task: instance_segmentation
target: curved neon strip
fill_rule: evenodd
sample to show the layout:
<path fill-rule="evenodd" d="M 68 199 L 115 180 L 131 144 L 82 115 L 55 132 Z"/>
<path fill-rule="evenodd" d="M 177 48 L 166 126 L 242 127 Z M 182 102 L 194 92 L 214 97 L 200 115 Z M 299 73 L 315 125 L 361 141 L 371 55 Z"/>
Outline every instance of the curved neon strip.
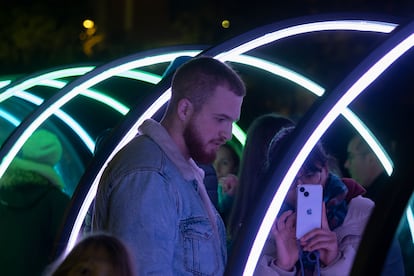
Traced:
<path fill-rule="evenodd" d="M 299 74 L 298 73 L 280 65 L 258 58 L 250 56 L 244 55 L 240 55 L 238 56 L 231 56 L 229 60 L 230 61 L 257 67 L 258 68 L 272 73 L 282 77 L 291 81 L 305 88 L 318 96 L 322 96 L 325 91 L 321 86 L 309 79 Z"/>
<path fill-rule="evenodd" d="M 245 266 L 244 275 L 253 275 L 253 273 L 264 244 L 279 211 L 282 203 L 289 189 L 290 185 L 293 181 L 299 170 L 309 154 L 321 137 L 332 123 L 343 111 L 365 88 L 375 80 L 397 59 L 414 45 L 414 35 L 412 34 L 387 53 L 379 60 L 351 86 L 326 115 L 315 129 L 304 145 L 295 159 L 281 183 L 280 187 L 275 195 L 268 208 L 253 244 L 252 248 Z"/>
<path fill-rule="evenodd" d="M 4 99 L 5 99 L 13 95 L 33 103 L 33 104 L 40 105 L 45 100 L 28 92 L 19 90 L 24 87 L 28 88 L 35 85 L 40 85 L 58 88 L 63 88 L 67 83 L 66 81 L 62 81 L 51 79 L 51 77 L 60 78 L 79 75 L 77 74 L 84 74 L 86 70 L 91 68 L 72 68 L 69 70 L 60 70 L 36 77 L 35 80 L 31 79 L 15 88 L 8 90 L 7 97 L 5 95 Z M 95 143 L 93 139 L 89 135 L 73 118 L 66 113 L 60 110 L 56 110 L 56 116 L 58 117 L 68 125 L 80 138 L 85 144 L 88 149 L 92 152 L 94 151 Z M 89 89 L 79 94 L 101 102 L 114 109 L 123 115 L 129 112 L 129 108 L 114 99 L 94 90 Z M 160 76 L 150 73 L 142 71 L 129 71 L 120 73 L 119 76 L 129 78 L 141 80 L 154 84 L 158 83 L 161 78 Z M 4 112 L 0 115 L 11 122 L 16 126 L 22 122 L 19 120 L 14 120 Z M 8 85 L 11 81 L 4 82 Z"/>
<path fill-rule="evenodd" d="M 301 25 L 295 28 L 295 32 L 283 32 L 283 30 L 275 32 L 270 35 L 265 35 L 260 38 L 267 38 L 265 39 L 255 39 L 253 43 L 247 43 L 215 56 L 223 61 L 230 60 L 238 55 L 270 42 L 269 38 L 272 37 L 273 41 L 278 39 L 285 38 L 291 35 L 301 34 L 313 31 L 334 30 L 368 30 L 382 32 L 391 32 L 397 25 L 383 22 L 363 21 L 359 21 L 351 20 L 349 25 L 344 26 L 343 21 L 339 21 L 339 25 L 337 29 L 333 27 L 336 21 L 329 22 L 329 24 L 319 23 L 307 24 Z M 71 249 L 75 243 L 84 218 L 93 199 L 96 193 L 97 187 L 103 171 L 107 164 L 120 149 L 135 136 L 137 127 L 147 118 L 152 117 L 157 110 L 164 104 L 167 102 L 170 96 L 170 91 L 166 90 L 156 102 L 152 104 L 148 110 L 142 114 L 126 134 L 105 162 L 105 163 L 99 171 L 89 190 L 76 219 L 66 249 L 67 251 Z M 93 85 L 93 82 L 97 80 L 103 79 L 102 76 L 95 77 L 90 78 L 89 82 Z M 124 70 L 134 64 L 131 62 L 121 66 Z M 100 75 L 107 75 L 105 72 Z M 315 28 L 320 25 L 320 29 Z M 263 41 L 263 44 L 258 43 Z M 345 29 L 340 29 L 345 27 Z"/>
<path fill-rule="evenodd" d="M 19 125 L 21 121 L 19 119 L 8 112 L 0 108 L 0 117 L 4 118 L 6 121 L 10 122 L 13 126 L 17 126 Z"/>
<path fill-rule="evenodd" d="M 84 129 L 70 116 L 66 113 L 59 109 L 54 113 L 59 119 L 60 119 L 68 125 L 81 139 L 85 144 L 90 151 L 90 152 L 94 152 L 95 143 L 94 141 Z M 44 99 L 30 93 L 24 91 L 20 91 L 14 94 L 15 96 L 31 102 L 32 103 L 38 105 L 42 104 L 44 101 Z"/>
<path fill-rule="evenodd" d="M 148 57 L 143 58 L 131 61 L 109 69 L 96 76 L 89 79 L 73 89 L 68 93 L 64 95 L 45 109 L 23 132 L 22 134 L 15 142 L 8 153 L 4 157 L 0 166 L 0 177 L 3 175 L 6 169 L 30 135 L 36 129 L 50 116 L 58 109 L 67 102 L 93 85 L 114 75 L 118 75 L 129 70 L 129 69 L 151 65 L 155 63 L 169 62 L 179 56 L 196 54 L 200 52 L 199 50 L 195 51 L 181 51 Z M 75 72 L 79 72 L 80 68 L 76 68 L 74 69 L 66 69 L 52 72 L 33 78 L 27 80 L 4 91 L 0 96 L 0 102 L 12 96 L 16 92 L 21 90 L 25 87 L 30 87 L 46 79 L 53 79 L 62 76 L 62 71 L 69 76 L 71 75 L 82 74 Z M 92 69 L 92 67 L 87 67 L 86 71 Z"/>
<path fill-rule="evenodd" d="M 4 87 L 10 84 L 11 82 L 11 80 L 2 80 L 4 81 L 0 81 L 0 88 Z"/>
<path fill-rule="evenodd" d="M 218 54 L 216 58 L 223 61 L 228 60 L 235 56 L 242 54 L 256 48 L 281 39 L 295 35 L 314 32 L 334 30 L 336 31 L 341 30 L 364 31 L 385 33 L 389 33 L 393 31 L 397 25 L 397 24 L 383 22 L 364 20 L 334 20 L 332 21 L 318 22 L 302 24 L 282 29 L 266 34 L 234 48 L 229 51 Z"/>
<path fill-rule="evenodd" d="M 50 72 L 28 79 L 0 93 L 0 103 L 12 96 L 15 92 L 20 91 L 26 90 L 28 88 L 36 85 L 43 80 L 48 79 L 53 79 L 72 76 L 82 75 L 91 70 L 95 67 L 91 66 L 87 66 L 85 67 L 69 68 Z"/>
<path fill-rule="evenodd" d="M 394 166 L 392 160 L 386 151 L 381 145 L 374 135 L 363 123 L 349 108 L 345 108 L 342 114 L 348 121 L 353 122 L 352 124 L 362 137 L 368 144 L 382 164 L 387 174 L 391 176 Z"/>
<path fill-rule="evenodd" d="M 240 143 L 243 147 L 245 145 L 246 139 L 246 133 L 235 123 L 233 123 L 233 128 L 232 132 L 235 137 Z"/>
<path fill-rule="evenodd" d="M 406 215 L 407 219 L 411 234 L 412 242 L 414 245 L 414 216 L 413 211 L 411 207 L 412 206 L 408 206 L 406 211 Z"/>
<path fill-rule="evenodd" d="M 139 80 L 154 84 L 156 84 L 160 81 L 162 77 L 158 76 L 160 75 L 153 74 L 149 72 L 133 70 L 128 70 L 130 71 L 122 72 L 118 73 L 117 76 L 127 78 Z"/>
<path fill-rule="evenodd" d="M 83 75 L 88 72 L 95 68 L 94 66 L 87 66 L 83 67 L 67 68 L 50 72 L 33 77 L 13 86 L 14 87 L 9 88 L 4 91 L 0 91 L 0 102 L 1 102 L 12 96 L 17 91 L 21 91 L 37 85 L 44 80 L 50 80 L 73 76 Z M 149 57 L 142 59 L 142 64 L 140 67 L 139 65 L 130 67 L 131 68 L 143 67 L 143 66 L 166 62 L 169 62 L 174 59 L 180 56 L 186 55 L 190 56 L 194 56 L 201 52 L 199 50 L 185 50 L 181 51 L 177 51 L 170 53 L 157 55 Z M 134 78 L 136 77 L 139 78 L 148 79 L 148 82 L 152 82 L 157 80 L 153 76 L 149 75 L 142 76 L 141 72 L 133 71 L 129 72 L 126 70 L 120 70 L 115 75 Z"/>
<path fill-rule="evenodd" d="M 116 100 L 115 99 L 95 90 L 89 89 L 86 90 L 80 93 L 82 95 L 100 102 L 105 104 L 110 107 L 114 109 L 123 115 L 124 115 L 129 112 L 129 108 L 120 102 Z M 42 85 L 50 87 L 58 88 L 62 88 L 68 83 L 64 81 L 52 80 L 43 80 L 37 85 Z"/>

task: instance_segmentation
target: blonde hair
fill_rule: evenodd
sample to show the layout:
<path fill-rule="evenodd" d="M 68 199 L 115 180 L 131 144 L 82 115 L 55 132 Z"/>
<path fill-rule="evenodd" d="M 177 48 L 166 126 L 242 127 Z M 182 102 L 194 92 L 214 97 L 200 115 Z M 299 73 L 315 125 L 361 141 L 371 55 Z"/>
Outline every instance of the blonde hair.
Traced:
<path fill-rule="evenodd" d="M 123 242 L 114 236 L 106 233 L 94 233 L 82 239 L 59 264 L 59 261 L 56 267 L 50 275 L 53 276 L 61 276 L 68 275 L 76 266 L 78 264 L 83 261 L 92 261 L 98 257 L 90 254 L 91 250 L 96 253 L 99 250 L 104 250 L 107 254 L 107 258 L 103 259 L 111 266 L 116 276 L 134 276 L 135 272 L 129 251 Z M 82 268 L 82 275 L 89 275 L 89 268 L 86 266 Z"/>

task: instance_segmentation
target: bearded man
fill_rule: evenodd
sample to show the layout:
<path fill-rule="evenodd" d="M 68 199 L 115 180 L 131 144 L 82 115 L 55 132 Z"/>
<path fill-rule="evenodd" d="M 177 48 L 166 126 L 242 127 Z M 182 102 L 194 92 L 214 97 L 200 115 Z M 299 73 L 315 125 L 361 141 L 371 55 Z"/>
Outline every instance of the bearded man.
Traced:
<path fill-rule="evenodd" d="M 220 146 L 232 137 L 232 124 L 240 118 L 241 107 L 246 91 L 245 85 L 238 74 L 230 66 L 211 57 L 199 57 L 187 61 L 176 70 L 172 82 L 172 95 L 165 114 L 159 123 L 152 119 L 146 120 L 139 128 L 139 134 L 115 155 L 105 170 L 98 188 L 93 219 L 93 230 L 109 232 L 120 238 L 129 247 L 137 268 L 137 275 L 155 274 L 160 275 L 223 275 L 226 263 L 226 241 L 224 224 L 209 198 L 203 183 L 204 171 L 195 165 L 212 163 Z"/>

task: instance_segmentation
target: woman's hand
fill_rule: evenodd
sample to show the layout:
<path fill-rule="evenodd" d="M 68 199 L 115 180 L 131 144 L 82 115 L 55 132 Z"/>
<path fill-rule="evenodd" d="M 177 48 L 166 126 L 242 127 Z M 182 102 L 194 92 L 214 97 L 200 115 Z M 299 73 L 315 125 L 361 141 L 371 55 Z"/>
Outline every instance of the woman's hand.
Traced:
<path fill-rule="evenodd" d="M 320 255 L 320 261 L 326 266 L 330 265 L 331 262 L 337 257 L 338 253 L 338 243 L 336 233 L 330 230 L 329 225 L 327 220 L 325 204 L 323 202 L 322 211 L 322 227 L 319 229 L 315 229 L 306 234 L 300 239 L 300 243 L 304 251 L 310 251 L 318 250 Z"/>
<path fill-rule="evenodd" d="M 234 196 L 236 193 L 238 185 L 238 178 L 236 175 L 232 174 L 228 174 L 228 175 L 219 179 L 219 184 L 220 186 L 221 184 L 223 193 L 224 193 L 230 196 Z"/>
<path fill-rule="evenodd" d="M 291 210 L 285 212 L 277 219 L 273 225 L 271 232 L 274 238 L 276 243 L 277 253 L 277 258 L 274 263 L 280 268 L 287 271 L 291 271 L 298 260 L 298 256 L 299 252 L 296 239 L 296 213 Z"/>

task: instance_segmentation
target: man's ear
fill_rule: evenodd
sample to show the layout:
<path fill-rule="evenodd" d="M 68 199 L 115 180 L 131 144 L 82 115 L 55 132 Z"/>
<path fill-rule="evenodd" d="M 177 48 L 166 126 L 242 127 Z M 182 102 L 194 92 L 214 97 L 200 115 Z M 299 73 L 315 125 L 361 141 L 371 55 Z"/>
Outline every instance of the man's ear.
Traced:
<path fill-rule="evenodd" d="M 193 106 L 190 100 L 186 98 L 182 98 L 178 103 L 178 107 L 177 110 L 178 116 L 182 121 L 186 121 L 192 116 L 194 109 L 193 111 Z"/>

